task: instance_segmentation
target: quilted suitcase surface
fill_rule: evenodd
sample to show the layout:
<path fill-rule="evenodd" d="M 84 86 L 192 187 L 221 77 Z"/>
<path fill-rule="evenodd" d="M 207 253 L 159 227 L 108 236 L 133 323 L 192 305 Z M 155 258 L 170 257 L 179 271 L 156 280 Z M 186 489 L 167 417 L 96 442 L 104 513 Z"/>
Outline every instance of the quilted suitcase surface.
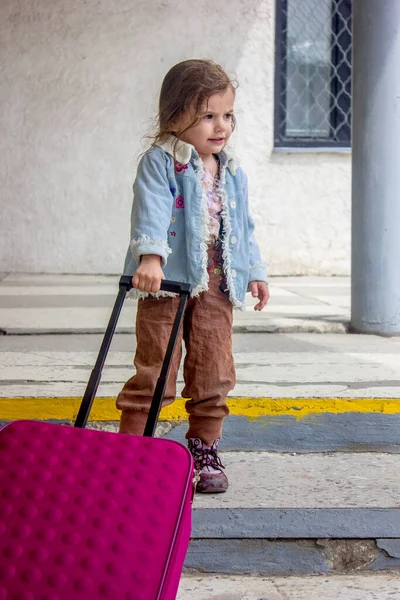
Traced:
<path fill-rule="evenodd" d="M 193 467 L 191 455 L 184 446 L 173 441 L 93 431 L 31 421 L 18 421 L 5 426 L 0 432 L 0 600 L 71 600 L 76 599 L 175 600 L 183 561 L 188 547 L 191 527 L 191 503 L 193 491 Z"/>
<path fill-rule="evenodd" d="M 179 294 L 180 301 L 160 375 L 156 387 L 143 437 L 84 430 L 100 380 L 104 364 L 126 294 L 132 286 L 130 276 L 121 276 L 117 297 L 101 347 L 78 413 L 74 428 L 35 421 L 20 421 L 9 424 L 0 430 L 0 600 L 174 600 L 190 538 L 193 489 L 193 460 L 187 448 L 177 442 L 153 438 L 177 338 L 191 286 L 178 282 L 162 281 L 162 290 Z"/>

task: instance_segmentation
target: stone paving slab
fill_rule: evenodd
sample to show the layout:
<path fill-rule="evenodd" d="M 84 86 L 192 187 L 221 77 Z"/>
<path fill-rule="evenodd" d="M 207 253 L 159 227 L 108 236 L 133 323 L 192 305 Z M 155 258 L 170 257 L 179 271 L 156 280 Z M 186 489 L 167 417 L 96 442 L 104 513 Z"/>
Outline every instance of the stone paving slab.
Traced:
<path fill-rule="evenodd" d="M 269 576 L 306 575 L 360 572 L 392 571 L 400 575 L 400 559 L 392 556 L 377 545 L 377 541 L 372 539 L 357 540 L 335 539 L 298 539 L 288 540 L 258 538 L 260 539 L 196 539 L 191 542 L 186 558 L 184 571 L 195 571 L 236 575 L 253 574 Z M 379 540 L 379 543 L 385 545 L 386 540 Z"/>
<path fill-rule="evenodd" d="M 273 397 L 311 397 L 398 398 L 400 394 L 400 343 L 398 338 L 381 338 L 374 336 L 316 336 L 303 334 L 279 336 L 242 335 L 234 336 L 234 354 L 237 372 L 237 385 L 230 396 Z M 0 397 L 14 397 L 35 396 L 46 397 L 81 396 L 100 346 L 101 336 L 61 336 L 0 336 Z M 118 393 L 123 382 L 133 374 L 133 355 L 135 344 L 134 336 L 117 335 L 114 339 L 105 368 L 99 391 L 99 397 L 109 397 Z M 182 376 L 180 372 L 178 391 L 182 386 Z"/>
<path fill-rule="evenodd" d="M 400 508 L 400 454 L 358 453 L 304 454 L 296 455 L 259 452 L 222 453 L 222 460 L 231 485 L 227 493 L 216 495 L 196 495 L 194 508 L 374 508 Z"/>
<path fill-rule="evenodd" d="M 4 284 L 0 286 L 0 307 L 5 308 L 13 307 L 13 303 L 20 299 L 20 305 L 23 307 L 29 307 L 30 303 L 36 298 L 45 306 L 49 303 L 55 303 L 55 298 L 59 307 L 77 306 L 83 301 L 83 297 L 87 296 L 94 303 L 93 297 L 98 300 L 97 304 L 100 306 L 110 306 L 116 294 L 118 288 L 117 281 L 113 284 L 109 284 L 64 286 L 46 286 L 42 285 L 34 286 L 12 286 Z M 271 297 L 268 306 L 290 305 L 322 307 L 326 309 L 323 305 L 328 304 L 317 299 L 296 295 L 292 292 L 277 288 Z M 250 312 L 252 307 L 257 302 L 249 296 L 247 298 L 247 308 Z M 129 302 L 136 304 L 135 300 L 130 299 Z M 331 304 L 335 305 L 335 299 Z"/>
<path fill-rule="evenodd" d="M 307 454 L 312 453 L 343 452 L 363 452 L 368 451 L 400 454 L 400 414 L 364 413 L 347 413 L 340 414 L 315 414 L 300 419 L 286 415 L 254 418 L 232 415 L 225 421 L 221 448 L 223 452 L 248 451 L 258 450 L 270 452 Z M 15 403 L 21 404 L 21 400 L 5 403 L 0 399 L 0 426 L 14 419 L 39 418 L 65 424 L 71 424 L 78 413 L 79 399 L 70 408 L 63 410 L 64 415 L 59 417 L 55 403 L 50 400 L 48 406 L 39 405 L 34 399 L 27 399 L 20 409 Z M 169 439 L 174 439 L 184 444 L 187 428 L 186 420 L 179 425 L 169 420 L 163 410 L 160 422 Z M 114 420 L 102 421 L 90 421 L 89 425 L 97 429 L 118 432 L 118 412 L 114 410 Z M 98 402 L 95 402 L 91 418 L 96 418 Z"/>
<path fill-rule="evenodd" d="M 5 275 L 0 282 L 0 330 L 12 334 L 54 332 L 100 332 L 106 326 L 115 296 L 119 277 L 115 276 L 51 275 L 16 275 Z M 253 309 L 256 300 L 247 295 L 245 312 L 235 311 L 234 324 L 234 331 L 257 331 L 264 332 L 301 331 L 325 333 L 329 331 L 336 333 L 346 333 L 349 319 L 349 280 L 345 278 L 271 278 L 271 299 L 268 308 L 261 313 L 255 313 Z M 136 303 L 128 302 L 123 310 L 117 331 L 133 331 L 135 319 Z"/>
<path fill-rule="evenodd" d="M 287 414 L 263 416 L 254 418 L 238 415 L 232 415 L 225 421 L 221 448 L 224 452 L 235 451 L 251 451 L 256 448 L 261 451 L 287 453 L 363 452 L 367 450 L 377 452 L 400 453 L 400 414 L 384 414 L 380 412 L 348 412 L 337 414 L 316 412 L 301 418 Z M 173 427 L 168 437 L 183 443 L 187 429 L 186 422 Z M 320 410 L 323 405 L 319 404 Z"/>
<path fill-rule="evenodd" d="M 285 352 L 294 355 L 305 352 L 313 352 L 317 357 L 318 354 L 333 353 L 340 354 L 345 353 L 386 354 L 400 354 L 400 337 L 388 337 L 358 334 L 343 336 L 328 333 L 317 336 L 302 332 L 299 333 L 260 335 L 242 333 L 233 335 L 233 346 L 234 352 L 255 352 L 262 353 L 267 351 L 277 353 Z M 77 353 L 98 351 L 102 338 L 101 334 L 82 334 L 78 333 L 73 335 L 52 334 L 32 336 L 28 335 L 14 336 L 0 336 L 0 352 L 34 351 L 49 352 L 66 352 Z M 135 335 L 130 334 L 116 334 L 112 341 L 111 350 L 121 352 L 133 352 L 136 346 Z M 294 356 L 292 360 L 296 361 L 298 357 Z"/>
<path fill-rule="evenodd" d="M 347 384 L 338 385 L 310 384 L 289 386 L 267 385 L 262 382 L 258 384 L 242 383 L 238 382 L 234 391 L 229 393 L 229 397 L 253 397 L 258 398 L 263 397 L 282 398 L 332 398 L 394 398 L 399 398 L 398 382 L 395 382 L 395 387 L 385 387 L 385 381 L 379 386 L 368 386 L 359 390 L 349 390 Z M 27 380 L 22 373 L 18 380 L 8 380 L 0 384 L 0 398 L 28 397 L 51 398 L 74 397 L 78 398 L 82 396 L 87 382 L 82 381 L 77 383 L 60 381 L 51 382 L 41 381 L 36 383 Z M 121 388 L 121 383 L 102 381 L 99 387 L 97 397 L 102 398 L 116 397 Z"/>
<path fill-rule="evenodd" d="M 391 557 L 400 558 L 400 508 L 288 508 L 196 508 L 196 496 L 193 514 L 193 524 L 192 537 L 198 539 L 300 539 L 380 539 L 379 547 L 387 551 Z"/>
<path fill-rule="evenodd" d="M 36 298 L 43 301 L 43 303 L 49 302 L 51 298 L 57 298 L 58 306 L 67 306 L 71 304 L 73 298 L 76 298 L 76 304 L 82 301 L 82 296 L 95 297 L 100 297 L 100 304 L 108 306 L 115 296 L 117 285 L 117 281 L 110 283 L 101 283 L 89 285 L 83 284 L 56 285 L 48 286 L 50 285 L 37 284 L 33 286 L 20 284 L 10 285 L 3 282 L 0 288 L 0 306 L 5 308 L 10 307 L 11 302 L 15 302 L 18 297 L 23 307 L 29 307 L 30 303 Z"/>
<path fill-rule="evenodd" d="M 400 361 L 397 354 L 378 355 L 361 353 L 321 354 L 317 359 L 314 352 L 304 352 L 298 355 L 295 361 L 292 353 L 276 353 L 267 351 L 263 353 L 235 353 L 235 362 L 238 382 L 250 384 L 262 384 L 266 387 L 286 383 L 290 385 L 301 385 L 336 384 L 357 388 L 357 383 L 362 383 L 363 388 L 382 382 L 387 381 L 400 387 Z M 41 356 L 37 353 L 1 352 L 2 379 L 17 380 L 20 376 L 23 369 L 24 378 L 30 381 L 66 381 L 73 382 L 86 381 L 96 358 L 95 353 L 81 353 L 75 357 L 67 353 L 47 353 Z M 120 383 L 126 381 L 133 374 L 132 353 L 111 353 L 104 369 L 103 381 Z M 179 382 L 183 382 L 181 372 Z"/>
<path fill-rule="evenodd" d="M 58 286 L 62 285 L 75 286 L 82 286 L 91 285 L 96 286 L 100 284 L 114 285 L 118 285 L 119 276 L 115 275 L 104 275 L 98 274 L 94 275 L 80 274 L 51 274 L 29 273 L 8 273 L 2 281 L 2 285 L 9 286 L 29 286 L 33 287 L 38 286 Z"/>
<path fill-rule="evenodd" d="M 379 574 L 335 576 L 275 578 L 251 577 L 239 577 L 209 576 L 196 574 L 183 576 L 176 600 L 322 600 L 397 600 L 400 596 L 400 582 L 397 574 Z"/>
<path fill-rule="evenodd" d="M 360 389 L 352 389 L 345 381 L 341 385 L 306 383 L 302 385 L 292 385 L 282 386 L 282 384 L 272 385 L 262 383 L 240 382 L 236 384 L 235 390 L 229 393 L 229 397 L 278 398 L 351 398 L 355 399 L 376 398 L 398 399 L 399 395 L 399 384 L 396 380 L 388 382 L 383 381 L 375 385 L 367 385 Z M 7 380 L 0 383 L 0 398 L 29 397 L 49 398 L 76 397 L 82 397 L 87 381 L 74 382 L 56 381 L 51 382 L 43 381 L 36 382 L 28 381 L 22 372 L 16 380 Z M 100 398 L 106 398 L 115 397 L 119 392 L 122 386 L 122 382 L 115 381 L 109 382 L 103 380 L 100 384 L 97 395 Z M 183 387 L 182 382 L 178 381 L 178 386 Z"/>
<path fill-rule="evenodd" d="M 61 310 L 57 308 L 22 308 L 0 309 L 0 333 L 9 335 L 67 333 L 101 333 L 105 331 L 111 311 L 108 307 L 101 308 L 81 307 L 68 307 Z M 313 333 L 347 333 L 348 327 L 348 318 L 343 315 L 337 315 L 330 313 L 314 319 L 305 314 L 303 319 L 297 318 L 291 310 L 291 316 L 285 318 L 270 311 L 267 315 L 246 317 L 247 313 L 235 312 L 232 330 L 236 333 L 244 332 L 277 333 L 296 333 L 300 332 Z M 124 308 L 116 329 L 117 333 L 135 333 L 135 304 Z M 310 309 L 309 314 L 314 313 Z"/>

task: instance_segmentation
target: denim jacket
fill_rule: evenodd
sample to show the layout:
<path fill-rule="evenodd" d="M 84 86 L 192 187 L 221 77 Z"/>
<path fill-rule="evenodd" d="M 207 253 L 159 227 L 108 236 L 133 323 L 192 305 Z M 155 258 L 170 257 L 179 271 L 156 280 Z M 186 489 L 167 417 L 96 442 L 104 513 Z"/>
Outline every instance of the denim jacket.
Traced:
<path fill-rule="evenodd" d="M 209 234 L 209 215 L 205 193 L 202 188 L 203 164 L 194 147 L 171 136 L 164 143 L 153 147 L 144 154 L 139 164 L 133 188 L 134 194 L 131 218 L 131 240 L 125 262 L 124 274 L 133 275 L 140 261 L 141 254 L 158 254 L 161 258 L 161 265 L 166 279 L 190 283 L 193 288 L 192 295 L 197 295 L 208 289 L 207 254 Z M 245 295 L 250 281 L 267 281 L 266 271 L 254 235 L 254 223 L 250 215 L 248 205 L 247 178 L 242 169 L 238 167 L 230 151 L 224 150 L 219 155 L 221 188 L 222 192 L 222 221 L 223 225 L 222 242 L 224 268 L 230 300 L 235 308 L 244 308 Z M 133 290 L 133 297 L 143 297 L 148 294 Z M 159 291 L 155 296 L 166 294 Z"/>

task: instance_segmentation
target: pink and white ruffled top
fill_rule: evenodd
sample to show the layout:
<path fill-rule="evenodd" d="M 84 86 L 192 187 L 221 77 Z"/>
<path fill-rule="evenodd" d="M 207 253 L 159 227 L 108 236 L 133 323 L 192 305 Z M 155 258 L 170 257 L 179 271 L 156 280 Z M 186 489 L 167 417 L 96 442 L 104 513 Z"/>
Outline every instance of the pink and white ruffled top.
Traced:
<path fill-rule="evenodd" d="M 218 239 L 220 230 L 222 205 L 220 181 L 219 176 L 214 176 L 209 170 L 205 169 L 202 180 L 202 185 L 207 201 L 207 205 L 210 217 L 209 228 L 210 237 L 209 239 L 210 243 L 214 243 Z"/>

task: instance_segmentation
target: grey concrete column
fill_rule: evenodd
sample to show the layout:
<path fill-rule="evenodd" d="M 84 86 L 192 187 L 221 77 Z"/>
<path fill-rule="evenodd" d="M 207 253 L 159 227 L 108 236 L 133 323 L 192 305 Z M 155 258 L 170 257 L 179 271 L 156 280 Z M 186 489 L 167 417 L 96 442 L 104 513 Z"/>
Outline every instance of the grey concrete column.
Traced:
<path fill-rule="evenodd" d="M 361 332 L 393 335 L 400 334 L 400 0 L 353 0 L 353 87 L 352 124 L 353 131 L 352 150 L 352 291 L 351 324 L 353 329 Z"/>

